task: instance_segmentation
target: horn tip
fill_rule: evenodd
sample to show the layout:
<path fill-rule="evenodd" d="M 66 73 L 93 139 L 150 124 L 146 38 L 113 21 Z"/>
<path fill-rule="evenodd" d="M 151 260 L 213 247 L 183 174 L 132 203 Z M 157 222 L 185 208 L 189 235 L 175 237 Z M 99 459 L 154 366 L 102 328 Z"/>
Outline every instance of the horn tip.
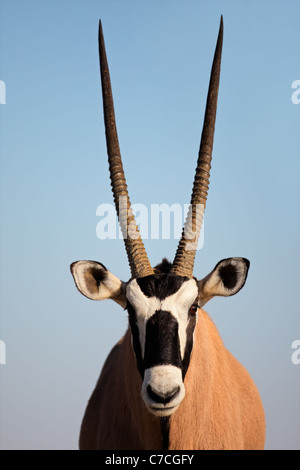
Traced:
<path fill-rule="evenodd" d="M 220 19 L 219 34 L 221 36 L 223 36 L 223 27 L 224 25 L 223 20 L 223 16 L 222 13 Z"/>
<path fill-rule="evenodd" d="M 103 37 L 103 32 L 101 19 L 99 19 L 98 37 L 99 42 L 100 44 L 100 42 Z"/>

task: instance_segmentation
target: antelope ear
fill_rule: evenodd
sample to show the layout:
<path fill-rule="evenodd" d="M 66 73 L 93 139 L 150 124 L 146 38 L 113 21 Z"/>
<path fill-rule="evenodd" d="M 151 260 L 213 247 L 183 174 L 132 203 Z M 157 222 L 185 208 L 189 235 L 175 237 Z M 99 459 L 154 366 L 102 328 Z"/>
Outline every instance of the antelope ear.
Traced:
<path fill-rule="evenodd" d="M 106 269 L 106 267 L 100 263 L 93 261 L 78 261 L 71 264 L 71 271 L 77 288 L 83 295 L 93 300 L 97 300 L 112 299 L 125 308 L 126 304 L 126 300 L 123 288 L 123 282 Z"/>
<path fill-rule="evenodd" d="M 237 258 L 235 257 L 222 260 L 216 265 L 213 271 L 200 281 L 198 281 L 200 302 L 201 307 L 215 296 L 230 296 L 236 294 L 245 284 L 250 263 L 246 258 Z"/>

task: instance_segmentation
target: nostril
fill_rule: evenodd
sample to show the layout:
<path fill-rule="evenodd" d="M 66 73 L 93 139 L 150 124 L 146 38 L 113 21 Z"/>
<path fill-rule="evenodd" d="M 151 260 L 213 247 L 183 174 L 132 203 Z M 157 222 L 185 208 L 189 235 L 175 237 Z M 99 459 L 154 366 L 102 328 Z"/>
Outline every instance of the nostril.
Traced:
<path fill-rule="evenodd" d="M 148 395 L 149 395 L 152 400 L 158 403 L 164 404 L 164 405 L 171 401 L 179 392 L 180 391 L 180 387 L 178 386 L 164 394 L 155 392 L 154 391 L 150 385 L 148 385 L 147 390 Z"/>

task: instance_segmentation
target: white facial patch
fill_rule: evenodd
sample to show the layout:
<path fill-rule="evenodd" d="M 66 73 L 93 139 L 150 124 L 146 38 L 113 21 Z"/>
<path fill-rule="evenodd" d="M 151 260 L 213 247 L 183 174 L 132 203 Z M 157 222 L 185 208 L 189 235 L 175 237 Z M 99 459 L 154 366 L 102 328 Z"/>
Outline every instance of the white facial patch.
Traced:
<path fill-rule="evenodd" d="M 184 282 L 178 290 L 178 291 L 163 299 L 162 300 L 156 297 L 147 297 L 142 291 L 136 279 L 133 279 L 128 285 L 126 289 L 126 296 L 128 300 L 133 307 L 136 313 L 142 357 L 144 357 L 145 350 L 146 324 L 150 317 L 160 310 L 170 312 L 178 322 L 178 327 L 181 358 L 183 359 L 186 343 L 186 331 L 188 324 L 189 317 L 188 314 L 191 305 L 197 301 L 198 295 L 198 287 L 194 279 L 190 279 Z"/>

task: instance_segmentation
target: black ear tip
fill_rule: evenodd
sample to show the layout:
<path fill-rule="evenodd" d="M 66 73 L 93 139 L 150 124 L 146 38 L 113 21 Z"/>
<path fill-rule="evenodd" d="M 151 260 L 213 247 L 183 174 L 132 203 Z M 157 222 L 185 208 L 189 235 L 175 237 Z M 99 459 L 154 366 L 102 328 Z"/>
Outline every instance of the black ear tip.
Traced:
<path fill-rule="evenodd" d="M 70 269 L 70 270 L 73 275 L 74 268 L 77 263 L 77 261 L 72 263 L 71 262 Z"/>
<path fill-rule="evenodd" d="M 250 265 L 250 261 L 247 259 L 246 258 L 242 258 L 247 268 L 247 271 L 249 269 Z"/>

